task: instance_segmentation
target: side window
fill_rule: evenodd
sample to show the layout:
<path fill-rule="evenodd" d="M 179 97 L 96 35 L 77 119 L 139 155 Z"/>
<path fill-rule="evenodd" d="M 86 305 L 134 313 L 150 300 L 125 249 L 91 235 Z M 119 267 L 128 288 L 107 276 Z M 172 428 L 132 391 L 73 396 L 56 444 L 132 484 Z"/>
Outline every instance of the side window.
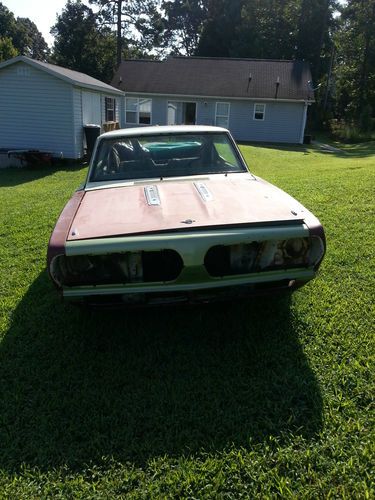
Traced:
<path fill-rule="evenodd" d="M 253 119 L 255 120 L 259 120 L 263 121 L 265 118 L 265 112 L 266 104 L 256 103 L 254 105 L 254 112 Z"/>
<path fill-rule="evenodd" d="M 234 153 L 232 145 L 229 142 L 227 137 L 221 134 L 215 138 L 213 144 L 219 157 L 223 160 L 228 164 L 242 169 Z"/>
<path fill-rule="evenodd" d="M 230 104 L 225 102 L 218 102 L 216 103 L 215 116 L 215 125 L 220 127 L 227 128 L 229 127 L 229 122 Z"/>

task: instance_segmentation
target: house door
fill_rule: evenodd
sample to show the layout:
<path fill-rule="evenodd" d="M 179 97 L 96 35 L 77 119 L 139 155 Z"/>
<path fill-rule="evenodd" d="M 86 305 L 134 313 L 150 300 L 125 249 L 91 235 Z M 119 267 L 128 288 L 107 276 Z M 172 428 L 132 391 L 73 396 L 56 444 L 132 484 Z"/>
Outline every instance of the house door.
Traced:
<path fill-rule="evenodd" d="M 196 103 L 194 102 L 172 101 L 168 101 L 168 108 L 167 121 L 168 125 L 176 125 L 185 124 L 189 125 L 196 124 Z"/>
<path fill-rule="evenodd" d="M 82 91 L 82 115 L 83 125 L 88 124 L 95 124 L 100 125 L 102 124 L 101 115 L 101 101 L 99 93 Z"/>
<path fill-rule="evenodd" d="M 184 121 L 183 123 L 187 125 L 195 125 L 196 123 L 196 103 L 194 102 L 184 102 L 183 105 L 183 111 Z"/>
<path fill-rule="evenodd" d="M 170 125 L 176 125 L 177 123 L 177 104 L 179 103 L 172 102 L 168 102 L 168 111 L 167 124 Z"/>

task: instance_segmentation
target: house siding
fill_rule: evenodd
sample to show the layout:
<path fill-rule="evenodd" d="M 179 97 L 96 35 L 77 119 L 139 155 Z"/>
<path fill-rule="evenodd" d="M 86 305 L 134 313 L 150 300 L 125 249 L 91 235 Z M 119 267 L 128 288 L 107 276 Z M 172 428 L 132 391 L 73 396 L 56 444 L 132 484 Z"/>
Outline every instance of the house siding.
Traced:
<path fill-rule="evenodd" d="M 303 121 L 304 103 L 276 102 L 265 102 L 257 99 L 256 103 L 263 103 L 266 105 L 265 110 L 265 116 L 264 120 L 253 120 L 255 102 L 243 101 L 232 101 L 230 110 L 229 127 L 234 138 L 238 141 L 243 141 L 293 143 L 300 143 L 301 129 Z"/>
<path fill-rule="evenodd" d="M 100 126 L 105 121 L 105 97 L 115 97 L 117 104 L 117 120 L 120 121 L 122 97 L 109 91 L 96 91 L 66 82 L 31 65 L 20 61 L 0 69 L 0 148 L 15 149 L 35 149 L 51 152 L 54 156 L 75 159 L 82 158 L 84 151 L 84 142 L 82 92 L 92 93 L 99 96 L 97 114 L 100 118 Z"/>
<path fill-rule="evenodd" d="M 73 87 L 73 111 L 74 141 L 74 145 L 75 151 L 74 158 L 80 158 L 84 155 L 83 146 L 83 135 L 82 108 L 82 94 L 81 89 L 77 87 Z"/>
<path fill-rule="evenodd" d="M 215 125 L 216 102 L 225 102 L 230 104 L 229 125 L 228 127 L 236 141 L 295 143 L 300 142 L 304 116 L 304 102 L 282 102 L 255 100 L 257 101 L 244 100 L 205 98 L 186 98 L 175 96 L 155 96 L 143 94 L 132 95 L 128 97 L 146 97 L 152 99 L 152 114 L 151 125 L 167 125 L 167 101 L 197 102 L 196 119 L 198 125 Z M 265 120 L 253 120 L 255 103 L 265 103 Z M 133 124 L 126 124 L 123 119 L 120 125 L 124 128 L 138 126 Z"/>
<path fill-rule="evenodd" d="M 38 149 L 52 152 L 55 156 L 75 157 L 75 152 L 73 130 L 73 97 L 72 86 L 44 72 L 22 62 L 0 69 L 0 148 L 19 148 Z"/>
<path fill-rule="evenodd" d="M 216 102 L 230 102 L 224 99 L 217 100 L 208 99 L 204 100 L 197 100 L 197 124 L 215 126 L 215 116 Z"/>

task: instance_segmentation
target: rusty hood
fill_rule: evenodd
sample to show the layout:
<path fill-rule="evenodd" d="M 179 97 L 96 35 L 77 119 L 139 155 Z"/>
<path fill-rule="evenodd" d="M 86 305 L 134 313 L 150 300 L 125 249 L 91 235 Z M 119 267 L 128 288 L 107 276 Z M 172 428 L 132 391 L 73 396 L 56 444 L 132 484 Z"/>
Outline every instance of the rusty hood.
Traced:
<path fill-rule="evenodd" d="M 72 222 L 67 239 L 76 240 L 165 231 L 251 224 L 301 222 L 304 218 L 304 208 L 294 199 L 279 189 L 263 180 L 247 174 L 229 174 L 228 176 L 220 175 L 204 178 L 153 180 L 148 183 L 137 183 L 115 187 L 106 187 L 86 191 Z"/>

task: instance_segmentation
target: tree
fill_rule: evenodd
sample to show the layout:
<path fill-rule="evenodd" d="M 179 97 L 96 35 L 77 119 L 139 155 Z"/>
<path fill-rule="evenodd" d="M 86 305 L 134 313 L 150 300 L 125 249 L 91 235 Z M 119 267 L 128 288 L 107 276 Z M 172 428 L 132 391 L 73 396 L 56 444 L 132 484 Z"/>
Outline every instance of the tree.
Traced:
<path fill-rule="evenodd" d="M 3 38 L 7 37 L 12 39 L 16 28 L 15 23 L 15 19 L 13 13 L 4 5 L 0 1 L 0 37 Z"/>
<path fill-rule="evenodd" d="M 337 61 L 335 71 L 335 75 L 337 98 L 337 114 L 354 118 L 358 121 L 360 116 L 370 105 L 373 111 L 375 108 L 375 0 L 350 0 L 341 10 L 340 28 L 336 37 L 337 51 Z"/>
<path fill-rule="evenodd" d="M 13 46 L 12 41 L 9 37 L 5 37 L 1 38 L 0 36 L 0 62 L 14 57 L 18 55 L 18 53 L 17 49 Z"/>
<path fill-rule="evenodd" d="M 12 12 L 7 9 L 1 2 L 0 5 L 0 38 L 10 40 L 12 45 L 17 51 L 19 54 L 44 61 L 49 57 L 49 48 L 42 35 L 37 28 L 37 26 L 28 18 L 15 18 Z M 5 43 L 9 45 L 9 41 Z"/>
<path fill-rule="evenodd" d="M 291 59 L 294 57 L 296 41 L 296 21 L 298 9 L 298 2 L 287 0 L 246 0 L 241 11 L 241 19 L 236 31 L 236 36 L 232 43 L 230 54 L 235 57 L 265 58 L 278 59 Z"/>
<path fill-rule="evenodd" d="M 99 11 L 98 16 L 101 26 L 115 27 L 117 44 L 116 57 L 117 66 L 121 63 L 124 48 L 128 53 L 151 50 L 156 47 L 161 45 L 161 35 L 164 28 L 159 7 L 160 2 L 153 0 L 89 0 L 91 4 L 99 5 Z"/>
<path fill-rule="evenodd" d="M 170 48 L 172 53 L 178 54 L 182 52 L 185 55 L 190 56 L 194 54 L 198 46 L 204 23 L 207 17 L 208 8 L 208 0 L 165 0 L 162 4 L 165 31 L 164 32 L 164 44 Z"/>
<path fill-rule="evenodd" d="M 203 26 L 202 33 L 197 50 L 197 55 L 215 57 L 219 56 L 228 58 L 231 54 L 231 50 L 237 35 L 237 29 L 241 22 L 241 12 L 244 4 L 244 0 L 208 0 L 207 11 L 207 19 Z"/>
<path fill-rule="evenodd" d="M 311 64 L 315 77 L 319 78 L 321 71 L 321 58 L 325 60 L 330 53 L 331 28 L 333 24 L 333 14 L 337 0 L 210 0 L 208 7 L 208 19 L 204 26 L 198 51 L 199 55 L 208 55 L 257 58 L 298 59 L 307 60 Z"/>
<path fill-rule="evenodd" d="M 49 48 L 40 31 L 38 30 L 36 25 L 28 18 L 22 18 L 18 17 L 16 21 L 16 29 L 13 38 L 13 42 L 16 48 L 19 50 L 20 54 L 39 60 L 46 61 L 49 56 Z"/>
<path fill-rule="evenodd" d="M 332 29 L 334 26 L 333 12 L 337 10 L 337 4 L 336 0 L 302 0 L 297 22 L 296 50 L 295 55 L 297 59 L 304 59 L 310 62 L 314 80 L 318 81 L 324 72 L 325 74 L 328 69 L 330 56 L 332 47 Z"/>
<path fill-rule="evenodd" d="M 55 25 L 51 29 L 51 33 L 55 36 L 52 58 L 55 63 L 68 68 L 88 74 L 96 78 L 106 81 L 110 81 L 113 75 L 115 49 L 115 38 L 109 29 L 103 28 L 99 29 L 96 17 L 91 8 L 85 5 L 79 0 L 73 1 L 69 0 L 62 12 L 58 17 Z"/>

